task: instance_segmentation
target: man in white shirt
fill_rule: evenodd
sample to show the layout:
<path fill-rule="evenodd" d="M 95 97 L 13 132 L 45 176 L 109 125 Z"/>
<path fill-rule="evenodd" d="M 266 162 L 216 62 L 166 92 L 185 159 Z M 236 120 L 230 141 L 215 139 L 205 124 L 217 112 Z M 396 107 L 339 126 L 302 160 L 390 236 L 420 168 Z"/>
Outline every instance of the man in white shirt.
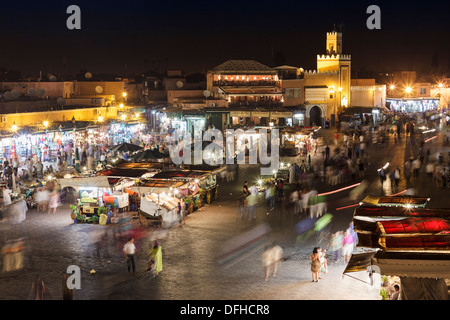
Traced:
<path fill-rule="evenodd" d="M 250 194 L 253 196 L 257 197 L 258 195 L 258 190 L 255 184 L 253 184 L 252 187 L 249 188 Z"/>
<path fill-rule="evenodd" d="M 124 245 L 123 250 L 124 253 L 126 258 L 127 263 L 128 273 L 131 273 L 131 267 L 134 274 L 135 272 L 135 263 L 134 258 L 136 250 L 136 248 L 134 244 L 134 238 L 130 238 L 128 242 Z"/>

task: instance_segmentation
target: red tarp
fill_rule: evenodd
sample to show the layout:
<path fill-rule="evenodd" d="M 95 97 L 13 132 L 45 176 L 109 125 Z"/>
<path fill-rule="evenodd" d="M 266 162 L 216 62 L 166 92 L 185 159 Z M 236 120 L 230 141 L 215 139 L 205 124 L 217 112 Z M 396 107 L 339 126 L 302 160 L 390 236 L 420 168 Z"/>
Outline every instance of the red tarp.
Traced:
<path fill-rule="evenodd" d="M 426 249 L 433 248 L 446 249 L 450 248 L 450 223 L 444 219 L 436 218 L 408 218 L 408 219 L 392 221 L 379 221 L 377 224 L 381 232 L 380 245 L 386 248 L 421 248 Z"/>
<path fill-rule="evenodd" d="M 387 249 L 394 248 L 410 248 L 408 249 L 414 248 L 419 249 L 421 248 L 425 250 L 431 248 L 438 249 L 446 249 L 450 248 L 450 237 L 434 236 L 429 236 L 427 237 L 416 237 L 400 238 L 394 237 L 381 239 L 382 241 L 381 245 Z"/>
<path fill-rule="evenodd" d="M 450 233 L 450 223 L 444 219 L 436 218 L 407 218 L 409 219 L 383 221 L 377 222 L 383 226 L 383 233 L 389 234 L 396 233 Z"/>

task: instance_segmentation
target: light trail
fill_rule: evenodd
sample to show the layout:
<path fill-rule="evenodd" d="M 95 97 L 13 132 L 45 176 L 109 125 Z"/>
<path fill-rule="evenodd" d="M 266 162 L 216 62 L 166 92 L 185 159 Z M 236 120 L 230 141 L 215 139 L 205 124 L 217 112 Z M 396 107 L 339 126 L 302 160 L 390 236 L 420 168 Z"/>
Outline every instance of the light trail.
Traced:
<path fill-rule="evenodd" d="M 425 143 L 438 137 L 436 136 L 434 136 L 424 141 Z"/>
<path fill-rule="evenodd" d="M 338 208 L 335 209 L 336 211 L 345 209 L 353 207 L 360 205 L 360 203 L 356 203 L 358 204 L 354 204 Z M 407 191 L 406 189 L 402 191 L 395 194 L 389 195 L 388 195 L 389 197 L 398 195 L 406 192 Z"/>
<path fill-rule="evenodd" d="M 343 207 L 337 208 L 334 210 L 342 210 L 348 208 L 354 207 L 360 205 L 360 203 L 356 203 L 358 204 L 355 204 Z"/>
<path fill-rule="evenodd" d="M 324 193 L 318 194 L 318 196 L 322 196 L 331 194 L 346 190 L 357 186 L 361 184 L 362 183 L 359 183 L 345 187 L 339 189 Z"/>
<path fill-rule="evenodd" d="M 398 195 L 407 191 L 406 189 L 402 191 L 392 195 L 388 195 L 390 196 L 394 196 Z"/>

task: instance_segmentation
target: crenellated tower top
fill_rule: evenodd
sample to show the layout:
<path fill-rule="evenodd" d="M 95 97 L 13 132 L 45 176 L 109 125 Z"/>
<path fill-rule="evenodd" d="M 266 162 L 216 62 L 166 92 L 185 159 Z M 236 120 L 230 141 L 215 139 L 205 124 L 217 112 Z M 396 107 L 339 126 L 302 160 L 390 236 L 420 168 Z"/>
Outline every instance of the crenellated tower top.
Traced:
<path fill-rule="evenodd" d="M 342 33 L 340 32 L 333 31 L 331 32 L 327 32 L 326 51 L 327 55 L 340 54 L 342 53 Z"/>

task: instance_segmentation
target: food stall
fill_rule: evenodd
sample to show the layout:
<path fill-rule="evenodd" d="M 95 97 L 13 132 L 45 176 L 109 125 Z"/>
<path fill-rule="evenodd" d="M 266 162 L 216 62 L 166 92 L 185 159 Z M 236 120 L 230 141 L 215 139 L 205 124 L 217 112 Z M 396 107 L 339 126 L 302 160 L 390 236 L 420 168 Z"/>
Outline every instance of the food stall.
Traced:
<path fill-rule="evenodd" d="M 66 188 L 73 188 L 77 192 L 79 192 L 79 198 L 78 205 L 80 213 L 89 217 L 98 216 L 98 208 L 104 205 L 103 196 L 106 193 L 111 192 L 111 187 L 107 177 L 103 176 L 95 176 L 93 177 L 75 177 L 56 179 L 63 191 Z"/>
<path fill-rule="evenodd" d="M 119 209 L 120 210 L 134 209 L 135 211 L 139 206 L 139 198 L 134 192 L 130 192 L 130 187 L 134 185 L 142 178 L 150 178 L 155 174 L 164 169 L 163 164 L 159 163 L 131 163 L 125 162 L 97 173 L 101 176 L 107 177 L 109 183 L 112 187 L 112 191 L 110 194 L 104 195 L 105 204 L 114 202 Z"/>
<path fill-rule="evenodd" d="M 168 179 L 189 182 L 189 195 L 186 194 L 187 199 L 184 200 L 190 204 L 192 199 L 193 204 L 189 212 L 199 208 L 203 202 L 210 203 L 212 200 L 217 198 L 218 191 L 217 176 L 216 172 L 212 171 L 190 170 L 169 170 L 154 175 L 152 179 Z"/>
<path fill-rule="evenodd" d="M 162 224 L 167 225 L 178 221 L 178 203 L 186 197 L 184 191 L 189 187 L 189 183 L 183 181 L 155 179 L 147 179 L 149 180 L 142 181 L 130 187 L 130 190 L 140 195 L 140 206 L 138 212 L 139 220 L 144 224 Z"/>
<path fill-rule="evenodd" d="M 311 150 L 315 139 L 315 132 L 321 128 L 319 127 L 313 127 L 311 128 L 299 130 L 291 128 L 288 128 L 281 130 L 281 145 L 280 156 L 291 156 L 306 155 L 304 150 Z"/>

